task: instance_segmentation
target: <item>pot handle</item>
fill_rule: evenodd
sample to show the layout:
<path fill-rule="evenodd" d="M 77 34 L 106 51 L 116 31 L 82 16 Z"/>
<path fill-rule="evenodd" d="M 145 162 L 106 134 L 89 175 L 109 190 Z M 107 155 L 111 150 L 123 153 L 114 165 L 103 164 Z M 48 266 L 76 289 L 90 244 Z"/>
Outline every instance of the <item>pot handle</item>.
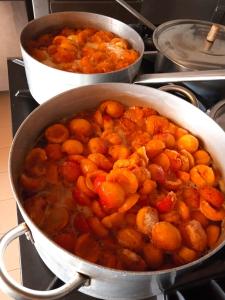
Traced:
<path fill-rule="evenodd" d="M 64 296 L 73 290 L 78 288 L 89 281 L 89 278 L 79 273 L 75 273 L 73 278 L 62 286 L 53 290 L 42 291 L 30 289 L 23 286 L 10 277 L 6 269 L 3 259 L 4 254 L 5 250 L 11 241 L 12 241 L 16 238 L 24 234 L 31 235 L 29 229 L 25 223 L 21 223 L 16 227 L 7 232 L 0 240 L 0 281 L 2 289 L 5 293 L 9 295 L 15 299 L 22 300 L 28 299 L 33 300 L 45 300 L 43 299 L 50 300 L 57 299 Z"/>
<path fill-rule="evenodd" d="M 186 97 L 187 97 L 188 101 L 195 106 L 199 108 L 199 103 L 195 95 L 188 89 L 182 86 L 177 85 L 173 84 L 170 84 L 163 86 L 158 89 L 166 92 L 169 91 L 169 92 L 172 91 L 178 92 L 182 94 Z"/>

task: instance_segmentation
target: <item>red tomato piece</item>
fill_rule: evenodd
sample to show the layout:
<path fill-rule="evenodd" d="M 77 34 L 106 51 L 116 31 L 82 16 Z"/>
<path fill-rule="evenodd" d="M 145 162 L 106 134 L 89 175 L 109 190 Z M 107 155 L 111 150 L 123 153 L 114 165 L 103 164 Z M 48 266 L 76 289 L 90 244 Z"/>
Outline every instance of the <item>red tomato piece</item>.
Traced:
<path fill-rule="evenodd" d="M 159 213 L 167 213 L 172 210 L 175 204 L 177 198 L 175 193 L 171 191 L 166 196 L 161 199 L 156 203 L 156 207 Z"/>

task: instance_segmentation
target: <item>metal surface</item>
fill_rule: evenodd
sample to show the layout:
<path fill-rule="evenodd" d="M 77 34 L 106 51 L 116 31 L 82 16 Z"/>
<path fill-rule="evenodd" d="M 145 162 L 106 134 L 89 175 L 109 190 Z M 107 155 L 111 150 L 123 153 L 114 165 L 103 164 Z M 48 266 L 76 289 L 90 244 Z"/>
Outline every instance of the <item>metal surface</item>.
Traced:
<path fill-rule="evenodd" d="M 16 58 L 12 61 L 15 63 L 23 67 L 24 67 L 24 63 L 23 60 Z"/>
<path fill-rule="evenodd" d="M 38 18 L 45 15 L 49 13 L 49 0 L 31 0 L 32 2 L 33 12 L 34 18 Z"/>
<path fill-rule="evenodd" d="M 30 22 L 24 29 L 21 34 L 21 50 L 25 66 L 26 75 L 30 91 L 34 99 L 40 104 L 54 96 L 62 92 L 70 89 L 76 87 L 89 84 L 103 82 L 131 82 L 136 75 L 141 64 L 144 50 L 144 45 L 143 41 L 137 32 L 129 26 L 115 19 L 101 15 L 82 12 L 63 12 L 51 14 Z M 140 55 L 138 59 L 132 64 L 127 67 L 117 71 L 105 73 L 91 74 L 84 74 L 68 72 L 56 69 L 48 66 L 36 60 L 29 55 L 26 50 L 26 42 L 35 37 L 39 34 L 51 30 L 64 27 L 64 26 L 68 26 L 80 28 L 87 27 L 93 27 L 97 29 L 101 29 L 112 32 L 126 39 L 134 49 L 138 51 Z"/>
<path fill-rule="evenodd" d="M 194 92 L 197 96 L 201 97 L 203 103 L 205 107 L 209 108 L 219 101 L 225 97 L 225 80 L 220 79 L 222 80 L 214 80 L 192 81 L 182 81 L 182 83 Z M 176 72 L 180 72 L 182 77 L 182 73 L 185 72 L 193 71 L 175 63 L 167 58 L 167 57 L 160 53 L 158 53 L 158 54 L 155 61 L 155 72 L 158 72 L 163 74 L 159 75 L 161 76 L 165 79 L 163 73 L 168 73 L 171 72 L 171 73 Z M 212 71 L 211 69 L 210 72 Z"/>
<path fill-rule="evenodd" d="M 215 120 L 223 129 L 225 132 L 225 99 L 220 101 L 212 107 L 209 113 L 209 116 Z"/>
<path fill-rule="evenodd" d="M 80 258 L 69 253 L 58 246 L 40 231 L 28 216 L 23 208 L 19 192 L 18 176 L 22 167 L 24 157 L 31 145 L 35 142 L 36 138 L 44 128 L 54 121 L 70 116 L 72 112 L 77 112 L 96 107 L 103 99 L 112 98 L 117 99 L 127 105 L 144 105 L 151 106 L 167 117 L 173 120 L 178 124 L 186 128 L 201 138 L 203 143 L 214 159 L 215 164 L 219 165 L 222 176 L 225 177 L 225 136 L 223 130 L 210 118 L 200 110 L 179 98 L 164 92 L 154 89 L 142 86 L 122 83 L 106 83 L 102 84 L 92 85 L 71 90 L 57 96 L 40 106 L 29 115 L 17 132 L 12 145 L 10 153 L 10 166 L 9 170 L 11 183 L 14 196 L 25 221 L 30 229 L 35 242 L 35 246 L 42 259 L 52 272 L 65 282 L 69 281 L 75 272 L 79 272 L 92 278 L 89 287 L 81 287 L 80 291 L 89 295 L 99 298 L 126 299 L 142 299 L 159 294 L 165 289 L 171 288 L 184 273 L 192 270 L 206 260 L 211 258 L 215 253 L 223 247 L 224 243 L 224 236 L 221 236 L 219 245 L 214 249 L 196 261 L 180 267 L 167 270 L 148 272 L 131 272 L 114 270 L 90 263 Z M 32 125 L 32 134 L 30 134 L 30 129 Z"/>
<path fill-rule="evenodd" d="M 224 24 L 225 20 L 225 9 L 224 0 L 209 0 L 211 1 L 199 0 L 198 1 L 192 0 L 187 1 L 185 0 L 172 0 L 168 1 L 162 0 L 141 0 L 142 3 L 141 8 L 141 14 L 153 23 L 158 25 L 169 20 L 181 18 L 188 18 L 199 19 Z M 72 0 L 68 1 L 62 0 L 63 1 L 53 0 L 26 0 L 32 2 L 33 11 L 36 18 L 49 14 L 51 12 L 70 10 L 80 10 L 81 5 L 86 8 L 82 10 L 84 11 L 96 12 L 92 5 L 99 2 L 112 2 L 110 1 L 96 1 L 92 0 L 90 1 L 84 0 L 80 1 Z M 137 6 L 133 6 L 133 1 L 126 1 L 130 4 L 137 10 Z M 105 11 L 107 11 L 107 4 L 102 4 L 102 6 L 105 5 Z"/>
<path fill-rule="evenodd" d="M 50 13 L 66 11 L 83 11 L 95 13 L 102 14 L 112 17 L 116 17 L 117 19 L 126 23 L 133 23 L 135 19 L 132 15 L 125 10 L 118 9 L 119 5 L 116 5 L 115 1 L 105 0 L 107 1 L 101 0 L 96 1 L 94 0 L 89 1 L 85 0 L 80 1 L 74 0 L 61 0 L 63 1 L 55 0 L 27 0 L 32 7 L 33 14 L 35 19 L 41 17 Z M 142 0 L 132 0 L 127 2 L 131 5 L 137 10 L 140 11 L 142 3 Z"/>
<path fill-rule="evenodd" d="M 198 101 L 195 95 L 189 90 L 184 87 L 176 85 L 171 84 L 169 85 L 163 86 L 158 89 L 160 90 L 168 92 L 177 92 L 185 96 L 190 103 L 195 106 L 199 108 L 200 108 L 199 102 Z"/>
<path fill-rule="evenodd" d="M 217 22 L 215 23 L 225 24 L 224 11 L 224 0 L 212 0 L 208 1 L 204 0 L 172 0 L 168 1 L 162 0 L 144 0 L 141 13 L 152 22 L 157 25 L 161 24 L 170 20 L 179 19 L 196 19 Z M 211 19 L 213 15 L 213 20 Z"/>
<path fill-rule="evenodd" d="M 76 272 L 73 275 L 70 281 L 58 288 L 53 290 L 43 291 L 34 290 L 24 287 L 20 284 L 15 281 L 9 274 L 6 269 L 4 262 L 4 257 L 5 251 L 8 245 L 15 239 L 20 236 L 24 234 L 31 234 L 28 228 L 25 223 L 21 223 L 21 224 L 7 232 L 1 239 L 0 244 L 0 277 L 1 287 L 3 291 L 12 297 L 17 300 L 22 300 L 26 299 L 35 300 L 44 299 L 48 300 L 59 299 L 73 290 L 78 288 L 87 282 L 88 282 L 88 278 Z"/>
<path fill-rule="evenodd" d="M 209 43 L 206 39 L 213 23 L 197 20 L 172 20 L 161 25 L 154 31 L 153 38 L 154 43 L 159 52 L 160 52 L 170 60 L 179 65 L 191 70 L 213 70 L 221 68 L 224 68 L 225 56 L 225 26 L 220 25 L 220 30 L 213 44 Z"/>
<path fill-rule="evenodd" d="M 221 23 L 219 24 L 224 24 L 225 18 L 224 19 L 225 15 L 225 0 L 217 0 L 217 3 L 212 16 L 211 19 L 212 22 Z"/>
<path fill-rule="evenodd" d="M 140 75 L 135 78 L 134 83 L 147 84 L 157 83 L 178 82 L 184 82 L 192 81 L 190 82 L 201 81 L 206 81 L 225 80 L 225 69 L 220 69 L 222 70 L 218 70 L 196 71 L 188 71 L 180 72 L 160 73 L 146 74 Z"/>
<path fill-rule="evenodd" d="M 117 2 L 125 8 L 132 14 L 142 23 L 150 29 L 154 31 L 156 28 L 157 27 L 153 24 L 151 22 L 138 12 L 126 2 L 123 0 L 116 0 L 116 2 Z"/>
<path fill-rule="evenodd" d="M 121 7 L 115 0 L 83 0 L 79 1 L 75 0 L 50 0 L 49 7 L 50 5 L 50 13 L 66 11 L 77 11 L 90 12 L 104 15 L 115 18 L 127 24 L 137 23 L 137 19 L 130 13 L 126 9 Z M 137 11 L 141 11 L 142 0 L 130 0 L 132 1 L 126 1 Z"/>

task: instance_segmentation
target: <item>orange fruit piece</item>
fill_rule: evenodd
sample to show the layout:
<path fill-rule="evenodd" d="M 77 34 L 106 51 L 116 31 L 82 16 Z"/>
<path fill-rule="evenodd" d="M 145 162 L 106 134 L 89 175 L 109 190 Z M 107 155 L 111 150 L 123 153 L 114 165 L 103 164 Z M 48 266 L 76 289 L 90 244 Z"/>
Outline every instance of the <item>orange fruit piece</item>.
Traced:
<path fill-rule="evenodd" d="M 190 171 L 190 173 L 191 181 L 197 185 L 199 187 L 201 187 L 205 185 L 213 185 L 215 182 L 215 176 L 214 172 L 212 168 L 205 165 L 195 165 Z"/>
<path fill-rule="evenodd" d="M 121 117 L 124 111 L 124 106 L 120 103 L 118 101 L 112 100 L 106 100 L 100 104 L 100 111 L 107 113 L 110 116 L 114 118 L 118 118 Z"/>
<path fill-rule="evenodd" d="M 157 223 L 153 225 L 152 230 L 152 241 L 155 246 L 160 249 L 168 251 L 174 251 L 180 248 L 182 240 L 180 232 L 175 226 L 167 222 L 163 221 Z"/>
<path fill-rule="evenodd" d="M 49 208 L 47 212 L 46 210 L 45 220 L 43 226 L 44 231 L 45 231 L 50 234 L 57 233 L 67 225 L 69 220 L 69 215 L 68 210 L 64 207 L 51 207 L 53 208 Z"/>
<path fill-rule="evenodd" d="M 158 213 L 156 209 L 149 206 L 145 206 L 140 209 L 139 210 L 136 217 L 136 224 L 139 231 L 145 234 L 151 234 L 153 225 L 157 223 L 159 220 Z"/>
<path fill-rule="evenodd" d="M 217 189 L 211 186 L 204 186 L 200 188 L 199 191 L 201 198 L 202 198 L 208 202 L 213 206 L 216 208 L 220 208 L 224 203 L 225 198 L 224 197 L 223 193 L 221 192 Z"/>
<path fill-rule="evenodd" d="M 190 134 L 186 134 L 182 136 L 177 140 L 177 146 L 179 150 L 185 149 L 186 150 L 191 153 L 196 152 L 199 146 L 199 142 L 198 139 L 194 136 Z"/>
<path fill-rule="evenodd" d="M 100 247 L 98 243 L 89 233 L 85 233 L 85 234 L 80 235 L 77 239 L 74 251 L 74 253 L 82 258 L 87 260 L 93 263 L 97 262 L 97 261 L 100 256 L 101 252 Z"/>
<path fill-rule="evenodd" d="M 200 212 L 201 210 L 202 214 L 206 216 L 206 218 L 207 218 L 212 221 L 222 221 L 225 217 L 225 210 L 224 208 L 220 208 L 219 210 L 212 207 L 207 201 L 203 200 L 201 200 L 200 203 Z"/>
<path fill-rule="evenodd" d="M 207 236 L 205 231 L 202 226 L 199 222 L 195 220 L 192 220 L 185 224 L 182 232 L 183 234 L 183 236 L 187 244 L 190 248 L 199 252 L 201 252 L 205 250 L 207 246 Z"/>
<path fill-rule="evenodd" d="M 110 181 L 119 183 L 123 188 L 127 194 L 129 194 L 136 193 L 136 192 L 138 188 L 138 180 L 134 173 L 128 169 L 126 168 L 120 168 L 116 169 L 113 169 L 107 176 L 107 180 Z"/>
<path fill-rule="evenodd" d="M 68 139 L 69 135 L 69 131 L 66 126 L 62 125 L 64 124 L 57 123 L 50 126 L 45 130 L 45 136 L 47 140 L 51 143 L 62 143 L 66 140 Z"/>
<path fill-rule="evenodd" d="M 61 145 L 59 144 L 54 144 L 50 143 L 46 146 L 45 150 L 47 155 L 49 159 L 53 160 L 57 161 L 55 160 L 60 160 L 62 158 L 63 154 L 61 149 Z"/>
<path fill-rule="evenodd" d="M 69 124 L 69 127 L 72 133 L 76 134 L 78 136 L 89 136 L 92 132 L 92 128 L 91 124 L 88 120 L 80 118 L 75 118 L 71 120 Z"/>
<path fill-rule="evenodd" d="M 55 237 L 54 240 L 58 245 L 70 252 L 73 252 L 74 246 L 75 246 L 76 238 L 73 234 L 69 233 L 61 233 Z"/>
<path fill-rule="evenodd" d="M 124 223 L 124 214 L 120 212 L 116 212 L 112 214 L 104 217 L 102 220 L 103 225 L 108 228 L 111 229 L 112 227 L 112 229 L 120 227 L 122 227 Z"/>
<path fill-rule="evenodd" d="M 128 196 L 125 201 L 123 205 L 118 209 L 118 212 L 125 212 L 127 211 L 134 206 L 137 202 L 140 196 L 137 194 L 133 194 L 129 196 Z"/>
<path fill-rule="evenodd" d="M 82 143 L 80 141 L 73 139 L 67 139 L 67 140 L 63 142 L 62 147 L 62 151 L 67 153 L 69 155 L 74 155 L 83 153 L 84 148 Z"/>
<path fill-rule="evenodd" d="M 122 246 L 129 249 L 134 250 L 141 250 L 143 245 L 142 234 L 133 228 L 126 227 L 118 231 L 117 236 L 118 243 Z"/>
<path fill-rule="evenodd" d="M 111 209 L 116 209 L 122 206 L 125 201 L 125 193 L 122 187 L 116 182 L 104 181 L 100 186 L 98 190 L 98 193 L 100 198 L 99 200 L 101 204 L 106 210 Z"/>
<path fill-rule="evenodd" d="M 108 231 L 98 219 L 97 217 L 91 217 L 88 219 L 88 223 L 90 227 L 96 236 L 100 237 L 101 238 L 105 238 L 109 233 Z"/>
<path fill-rule="evenodd" d="M 145 260 L 149 268 L 153 270 L 156 269 L 157 269 L 163 264 L 164 260 L 164 255 L 163 251 L 157 248 L 153 245 L 150 243 L 149 243 L 144 246 L 143 251 Z"/>
<path fill-rule="evenodd" d="M 209 165 L 209 164 L 211 160 L 211 158 L 207 151 L 203 150 L 199 150 L 194 153 L 193 154 L 195 161 L 196 164 L 202 164 Z"/>
<path fill-rule="evenodd" d="M 210 248 L 213 248 L 216 244 L 219 238 L 221 231 L 220 227 L 216 225 L 212 224 L 210 224 L 206 229 L 207 239 L 207 243 Z"/>
<path fill-rule="evenodd" d="M 125 265 L 126 269 L 130 270 L 131 271 L 145 271 L 147 268 L 146 262 L 144 261 L 142 257 L 133 251 L 132 251 L 129 249 L 121 249 L 119 252 L 119 257 L 123 265 Z"/>

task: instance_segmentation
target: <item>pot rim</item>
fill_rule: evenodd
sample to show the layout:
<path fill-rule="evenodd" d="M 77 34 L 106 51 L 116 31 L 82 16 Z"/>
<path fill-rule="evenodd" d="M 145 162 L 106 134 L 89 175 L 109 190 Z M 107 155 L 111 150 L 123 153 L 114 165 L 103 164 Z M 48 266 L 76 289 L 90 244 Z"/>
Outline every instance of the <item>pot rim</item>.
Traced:
<path fill-rule="evenodd" d="M 20 199 L 19 194 L 16 190 L 12 174 L 12 161 L 11 157 L 14 150 L 14 146 L 16 142 L 18 137 L 23 130 L 23 128 L 29 120 L 34 115 L 45 106 L 52 102 L 63 95 L 69 94 L 73 91 L 81 89 L 86 89 L 87 87 L 114 86 L 116 87 L 118 85 L 124 86 L 124 91 L 126 91 L 130 86 L 134 87 L 138 87 L 144 90 L 158 90 L 151 87 L 145 86 L 135 85 L 128 83 L 115 83 L 98 83 L 85 86 L 82 86 L 68 90 L 57 95 L 48 100 L 39 106 L 30 113 L 26 119 L 22 122 L 17 131 L 13 139 L 10 149 L 8 162 L 8 166 L 10 182 L 11 188 L 15 199 L 23 216 L 25 215 L 28 220 L 28 227 L 30 230 L 32 236 L 32 229 L 30 229 L 29 223 L 33 226 L 38 233 L 43 236 L 52 244 L 62 251 L 66 253 L 71 257 L 75 258 L 87 266 L 91 266 L 95 269 L 99 271 L 103 270 L 113 276 L 119 276 L 117 275 L 136 277 L 150 276 L 155 275 L 153 276 L 161 275 L 184 270 L 188 269 L 192 267 L 197 267 L 201 263 L 210 258 L 225 246 L 225 239 L 218 245 L 207 253 L 196 260 L 192 262 L 176 267 L 167 269 L 152 271 L 126 271 L 113 269 L 96 264 L 88 261 L 76 255 L 69 252 L 57 244 L 46 235 L 32 220 L 26 212 L 24 208 Z M 199 113 L 208 118 L 209 121 L 214 123 L 214 126 L 216 126 L 218 130 L 223 132 L 223 129 L 212 119 L 206 114 L 202 111 L 188 102 L 179 97 L 160 90 L 157 91 L 161 94 L 164 94 L 165 96 L 175 100 L 182 100 L 183 105 L 187 106 L 191 106 L 193 110 L 197 110 Z M 222 230 L 224 229 L 222 226 Z"/>
<path fill-rule="evenodd" d="M 82 11 L 68 11 L 64 12 L 58 12 L 49 14 L 30 21 L 27 23 L 21 32 L 20 37 L 20 46 L 22 51 L 31 58 L 33 62 L 38 63 L 40 66 L 47 67 L 52 70 L 56 71 L 59 73 L 65 74 L 69 74 L 71 76 L 77 75 L 82 76 L 90 77 L 94 75 L 95 76 L 100 77 L 103 75 L 118 73 L 123 71 L 138 63 L 142 60 L 144 52 L 144 48 L 145 48 L 143 40 L 137 31 L 125 23 L 121 21 L 111 17 L 105 15 L 94 13 Z M 79 73 L 62 70 L 55 68 L 41 62 L 34 58 L 28 53 L 24 44 L 24 34 L 26 37 L 26 32 L 31 25 L 41 21 L 44 22 L 46 18 L 50 18 L 56 16 L 62 16 L 65 15 L 82 15 L 97 16 L 110 20 L 114 20 L 114 22 L 117 22 L 133 31 L 136 35 L 138 40 L 138 42 L 140 45 L 141 51 L 139 51 L 139 55 L 138 59 L 128 66 L 121 69 L 109 72 L 95 73 Z M 48 28 L 47 26 L 43 32 L 45 32 Z M 126 39 L 130 44 L 130 40 L 126 38 Z M 119 38 L 120 37 L 124 38 L 120 34 Z"/>

